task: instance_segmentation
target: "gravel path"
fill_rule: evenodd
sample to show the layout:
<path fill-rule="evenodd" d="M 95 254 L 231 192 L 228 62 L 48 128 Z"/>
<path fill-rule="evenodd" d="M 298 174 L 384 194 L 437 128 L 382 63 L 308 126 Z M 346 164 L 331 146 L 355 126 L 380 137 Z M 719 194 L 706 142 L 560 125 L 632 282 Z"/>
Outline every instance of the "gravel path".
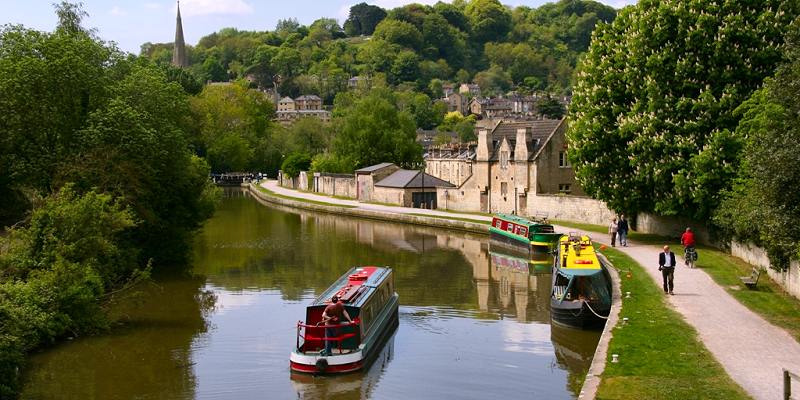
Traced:
<path fill-rule="evenodd" d="M 742 305 L 717 284 L 701 269 L 690 269 L 683 267 L 681 258 L 675 273 L 675 296 L 668 296 L 669 302 L 697 331 L 704 344 L 720 362 L 731 377 L 755 399 L 764 400 L 781 399 L 783 395 L 783 368 L 800 374 L 800 344 L 785 331 L 771 324 Z M 491 220 L 491 217 L 485 216 L 370 204 L 349 200 L 343 200 L 283 188 L 278 186 L 276 181 L 267 181 L 261 184 L 272 191 L 283 195 L 386 212 L 422 214 L 446 216 L 484 221 Z M 662 280 L 661 275 L 657 268 L 658 254 L 661 250 L 660 246 L 645 245 L 629 241 L 628 247 L 616 247 L 627 254 L 643 266 L 660 288 Z M 609 244 L 608 235 L 586 232 L 595 242 Z M 669 243 L 677 254 L 682 253 L 680 244 Z M 569 232 L 573 228 L 559 227 L 562 232 Z"/>

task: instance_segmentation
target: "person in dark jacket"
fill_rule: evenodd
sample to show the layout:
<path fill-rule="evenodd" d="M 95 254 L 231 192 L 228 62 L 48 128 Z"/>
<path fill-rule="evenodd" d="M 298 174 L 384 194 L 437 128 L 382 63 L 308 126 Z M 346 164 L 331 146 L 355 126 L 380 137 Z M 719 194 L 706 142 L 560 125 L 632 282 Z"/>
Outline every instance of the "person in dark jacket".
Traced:
<path fill-rule="evenodd" d="M 659 269 L 662 273 L 663 281 L 663 289 L 666 294 L 674 295 L 674 272 L 676 264 L 675 254 L 670 250 L 669 246 L 665 245 L 662 253 L 659 253 Z"/>
<path fill-rule="evenodd" d="M 617 229 L 619 240 L 620 245 L 627 247 L 627 236 L 629 229 L 629 225 L 627 220 L 624 215 L 620 215 L 620 220 L 619 220 Z"/>

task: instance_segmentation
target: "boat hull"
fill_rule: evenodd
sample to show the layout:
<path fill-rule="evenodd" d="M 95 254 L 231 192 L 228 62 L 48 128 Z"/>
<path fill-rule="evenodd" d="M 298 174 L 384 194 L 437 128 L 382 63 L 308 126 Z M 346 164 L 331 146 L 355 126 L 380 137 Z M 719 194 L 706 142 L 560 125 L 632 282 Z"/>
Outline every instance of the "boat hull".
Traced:
<path fill-rule="evenodd" d="M 290 369 L 294 372 L 312 374 L 337 374 L 354 372 L 367 368 L 380 352 L 387 339 L 392 334 L 399 324 L 398 314 L 399 310 L 399 297 L 395 294 L 390 303 L 385 309 L 381 316 L 381 320 L 375 332 L 369 335 L 358 349 L 349 353 L 324 356 L 314 352 L 301 352 L 295 349 L 290 356 Z"/>
<path fill-rule="evenodd" d="M 556 299 L 551 299 L 551 318 L 554 323 L 581 329 L 594 329 L 603 327 L 606 321 L 606 318 L 601 318 L 594 314 L 587 306 L 584 301 L 562 301 L 560 302 Z M 608 306 L 599 304 L 591 306 L 594 311 L 603 316 L 608 316 L 610 309 Z"/>

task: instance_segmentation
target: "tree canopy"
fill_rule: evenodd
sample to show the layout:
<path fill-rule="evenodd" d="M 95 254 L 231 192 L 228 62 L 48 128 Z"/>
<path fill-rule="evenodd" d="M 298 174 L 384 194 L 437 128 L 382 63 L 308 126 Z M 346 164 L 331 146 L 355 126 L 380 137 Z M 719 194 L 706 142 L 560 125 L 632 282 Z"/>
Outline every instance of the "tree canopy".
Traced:
<path fill-rule="evenodd" d="M 579 69 L 570 112 L 571 123 L 568 134 L 571 145 L 570 155 L 579 182 L 588 193 L 607 202 L 614 209 L 621 211 L 651 211 L 664 215 L 682 215 L 703 219 L 708 218 L 720 202 L 720 193 L 731 185 L 742 142 L 733 132 L 740 118 L 734 111 L 774 70 L 781 57 L 780 50 L 786 28 L 797 15 L 796 3 L 778 0 L 755 2 L 718 2 L 707 0 L 688 3 L 642 0 L 636 6 L 625 8 L 612 24 L 601 24 Z"/>

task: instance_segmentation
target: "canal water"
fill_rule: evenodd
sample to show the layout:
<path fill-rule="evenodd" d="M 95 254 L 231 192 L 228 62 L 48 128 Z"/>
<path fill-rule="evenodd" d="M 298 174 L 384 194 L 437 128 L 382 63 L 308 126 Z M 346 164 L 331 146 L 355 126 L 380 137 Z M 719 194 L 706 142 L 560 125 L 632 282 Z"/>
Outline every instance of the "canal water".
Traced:
<path fill-rule="evenodd" d="M 192 267 L 186 272 L 157 277 L 145 291 L 112 308 L 124 323 L 103 335 L 71 340 L 33 356 L 25 375 L 22 399 L 489 399 L 575 399 L 600 334 L 550 326 L 548 299 L 551 277 L 490 246 L 486 236 L 265 206 L 240 191 L 229 191 L 213 219 L 209 220 L 196 240 Z M 399 326 L 368 371 L 341 376 L 320 377 L 290 374 L 287 359 L 296 339 L 295 323 L 304 316 L 304 307 L 350 267 L 357 265 L 387 265 L 394 268 L 396 288 L 400 296 Z"/>

